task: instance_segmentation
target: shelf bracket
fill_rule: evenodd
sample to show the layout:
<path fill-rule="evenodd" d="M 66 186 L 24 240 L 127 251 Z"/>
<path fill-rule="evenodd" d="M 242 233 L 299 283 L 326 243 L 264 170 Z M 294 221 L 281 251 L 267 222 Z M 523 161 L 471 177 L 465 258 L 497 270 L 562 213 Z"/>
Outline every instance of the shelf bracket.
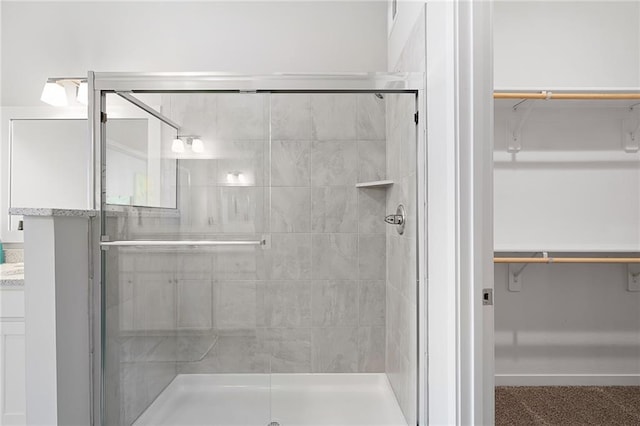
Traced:
<path fill-rule="evenodd" d="M 628 264 L 628 286 L 627 290 L 631 292 L 640 292 L 640 264 Z"/>
<path fill-rule="evenodd" d="M 521 266 L 518 264 L 508 264 L 508 290 L 511 292 L 520 292 L 522 289 L 522 273 L 528 264 Z M 520 266 L 518 269 L 517 266 Z"/>
<path fill-rule="evenodd" d="M 522 283 L 523 279 L 522 274 L 526 268 L 529 264 L 528 263 L 520 264 L 514 264 L 508 264 L 508 290 L 511 292 L 520 292 L 522 289 Z M 548 252 L 541 252 L 542 258 L 548 258 L 549 256 Z M 536 253 L 531 256 L 535 257 Z"/>
<path fill-rule="evenodd" d="M 513 106 L 511 117 L 507 126 L 507 151 L 514 154 L 520 151 L 522 147 L 522 130 L 526 121 L 530 114 L 535 104 L 535 100 L 526 99 L 519 102 Z"/>
<path fill-rule="evenodd" d="M 635 153 L 640 151 L 640 104 L 634 105 L 629 108 L 630 116 L 629 118 L 623 120 L 622 127 L 622 142 L 624 151 L 628 153 Z"/>

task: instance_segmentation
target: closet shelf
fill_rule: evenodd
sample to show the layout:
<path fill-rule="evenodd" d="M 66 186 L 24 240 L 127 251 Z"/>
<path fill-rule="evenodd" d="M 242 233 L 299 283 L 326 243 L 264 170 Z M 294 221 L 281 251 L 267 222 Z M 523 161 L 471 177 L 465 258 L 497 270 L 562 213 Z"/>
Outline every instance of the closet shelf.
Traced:
<path fill-rule="evenodd" d="M 595 263 L 602 264 L 610 264 L 614 263 L 621 264 L 640 263 L 640 257 L 553 257 L 494 257 L 494 263 L 506 263 L 504 264 L 517 263 L 523 264 L 530 263 L 546 264 L 559 263 L 578 263 L 591 264 Z"/>
<path fill-rule="evenodd" d="M 546 91 L 522 91 L 518 92 L 514 91 L 495 91 L 493 95 L 494 99 L 504 99 L 521 100 L 530 99 L 553 100 L 640 100 L 640 92 L 626 92 L 608 91 L 592 92 L 550 91 Z"/>
<path fill-rule="evenodd" d="M 356 188 L 383 188 L 388 187 L 393 185 L 395 183 L 391 180 L 381 180 L 379 181 L 373 181 L 356 183 Z"/>
<path fill-rule="evenodd" d="M 524 251 L 501 251 L 495 250 L 493 259 L 494 263 L 510 264 L 515 263 L 525 264 L 530 263 L 546 264 L 559 263 L 592 263 L 609 264 L 613 263 L 624 264 L 636 264 L 640 263 L 640 251 L 636 250 L 611 250 L 601 251 L 595 250 L 587 251 L 583 250 L 577 251 L 542 251 L 538 250 Z M 541 255 L 536 258 L 536 254 Z"/>
<path fill-rule="evenodd" d="M 532 247 L 512 246 L 503 245 L 494 247 L 494 256 L 502 255 L 506 257 L 510 257 L 520 255 L 530 257 L 534 254 L 549 253 L 558 254 L 562 253 L 573 256 L 572 253 L 576 256 L 603 254 L 610 255 L 618 254 L 624 257 L 631 255 L 640 255 L 640 246 L 637 245 L 621 246 L 616 247 L 611 245 L 579 247 L 563 246 Z"/>
<path fill-rule="evenodd" d="M 636 107 L 640 102 L 640 92 L 635 89 L 619 90 L 605 90 L 579 91 L 563 90 L 535 91 L 507 89 L 494 91 L 493 95 L 496 107 L 513 109 L 523 105 L 535 104 L 547 108 L 599 108 L 609 109 L 624 108 L 624 109 Z"/>

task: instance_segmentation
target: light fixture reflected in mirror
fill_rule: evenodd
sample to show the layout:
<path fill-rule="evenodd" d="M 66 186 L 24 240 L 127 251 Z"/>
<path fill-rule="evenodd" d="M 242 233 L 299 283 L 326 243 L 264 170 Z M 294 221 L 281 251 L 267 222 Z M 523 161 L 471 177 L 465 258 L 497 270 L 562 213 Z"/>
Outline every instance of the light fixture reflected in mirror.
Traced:
<path fill-rule="evenodd" d="M 194 138 L 192 141 L 191 145 L 192 151 L 196 153 L 200 153 L 204 152 L 204 146 L 202 140 L 198 138 Z"/>
<path fill-rule="evenodd" d="M 172 143 L 171 150 L 176 153 L 181 153 L 185 152 L 185 144 L 191 148 L 194 153 L 200 153 L 204 152 L 204 145 L 202 141 L 199 136 L 189 135 L 180 135 L 175 138 Z"/>
<path fill-rule="evenodd" d="M 246 178 L 244 174 L 242 172 L 238 171 L 231 171 L 227 173 L 226 178 L 227 183 L 234 184 L 238 184 L 242 185 L 246 183 Z"/>
<path fill-rule="evenodd" d="M 176 153 L 181 153 L 185 151 L 184 143 L 183 142 L 180 138 L 177 138 L 172 141 L 171 150 Z"/>

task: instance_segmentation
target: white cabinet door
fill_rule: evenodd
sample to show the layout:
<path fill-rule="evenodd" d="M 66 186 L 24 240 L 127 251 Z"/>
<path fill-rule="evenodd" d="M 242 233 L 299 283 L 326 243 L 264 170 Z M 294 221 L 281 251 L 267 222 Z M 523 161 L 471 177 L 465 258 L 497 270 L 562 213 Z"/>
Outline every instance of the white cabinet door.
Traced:
<path fill-rule="evenodd" d="M 25 329 L 24 322 L 10 321 L 0 321 L 0 425 L 6 426 L 13 425 L 26 425 L 25 398 Z"/>

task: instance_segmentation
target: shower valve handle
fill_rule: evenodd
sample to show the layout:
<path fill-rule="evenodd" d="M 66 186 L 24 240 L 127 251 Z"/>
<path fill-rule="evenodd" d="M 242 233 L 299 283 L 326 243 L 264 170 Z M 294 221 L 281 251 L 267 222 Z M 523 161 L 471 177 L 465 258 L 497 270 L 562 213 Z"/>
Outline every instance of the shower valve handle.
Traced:
<path fill-rule="evenodd" d="M 406 222 L 406 218 L 404 206 L 401 204 L 398 206 L 395 214 L 387 215 L 385 218 L 385 222 L 392 225 L 395 225 L 397 231 L 401 236 L 404 232 Z"/>
<path fill-rule="evenodd" d="M 392 214 L 385 217 L 385 222 L 392 225 L 402 225 L 404 222 L 404 217 L 401 215 L 396 214 Z"/>

